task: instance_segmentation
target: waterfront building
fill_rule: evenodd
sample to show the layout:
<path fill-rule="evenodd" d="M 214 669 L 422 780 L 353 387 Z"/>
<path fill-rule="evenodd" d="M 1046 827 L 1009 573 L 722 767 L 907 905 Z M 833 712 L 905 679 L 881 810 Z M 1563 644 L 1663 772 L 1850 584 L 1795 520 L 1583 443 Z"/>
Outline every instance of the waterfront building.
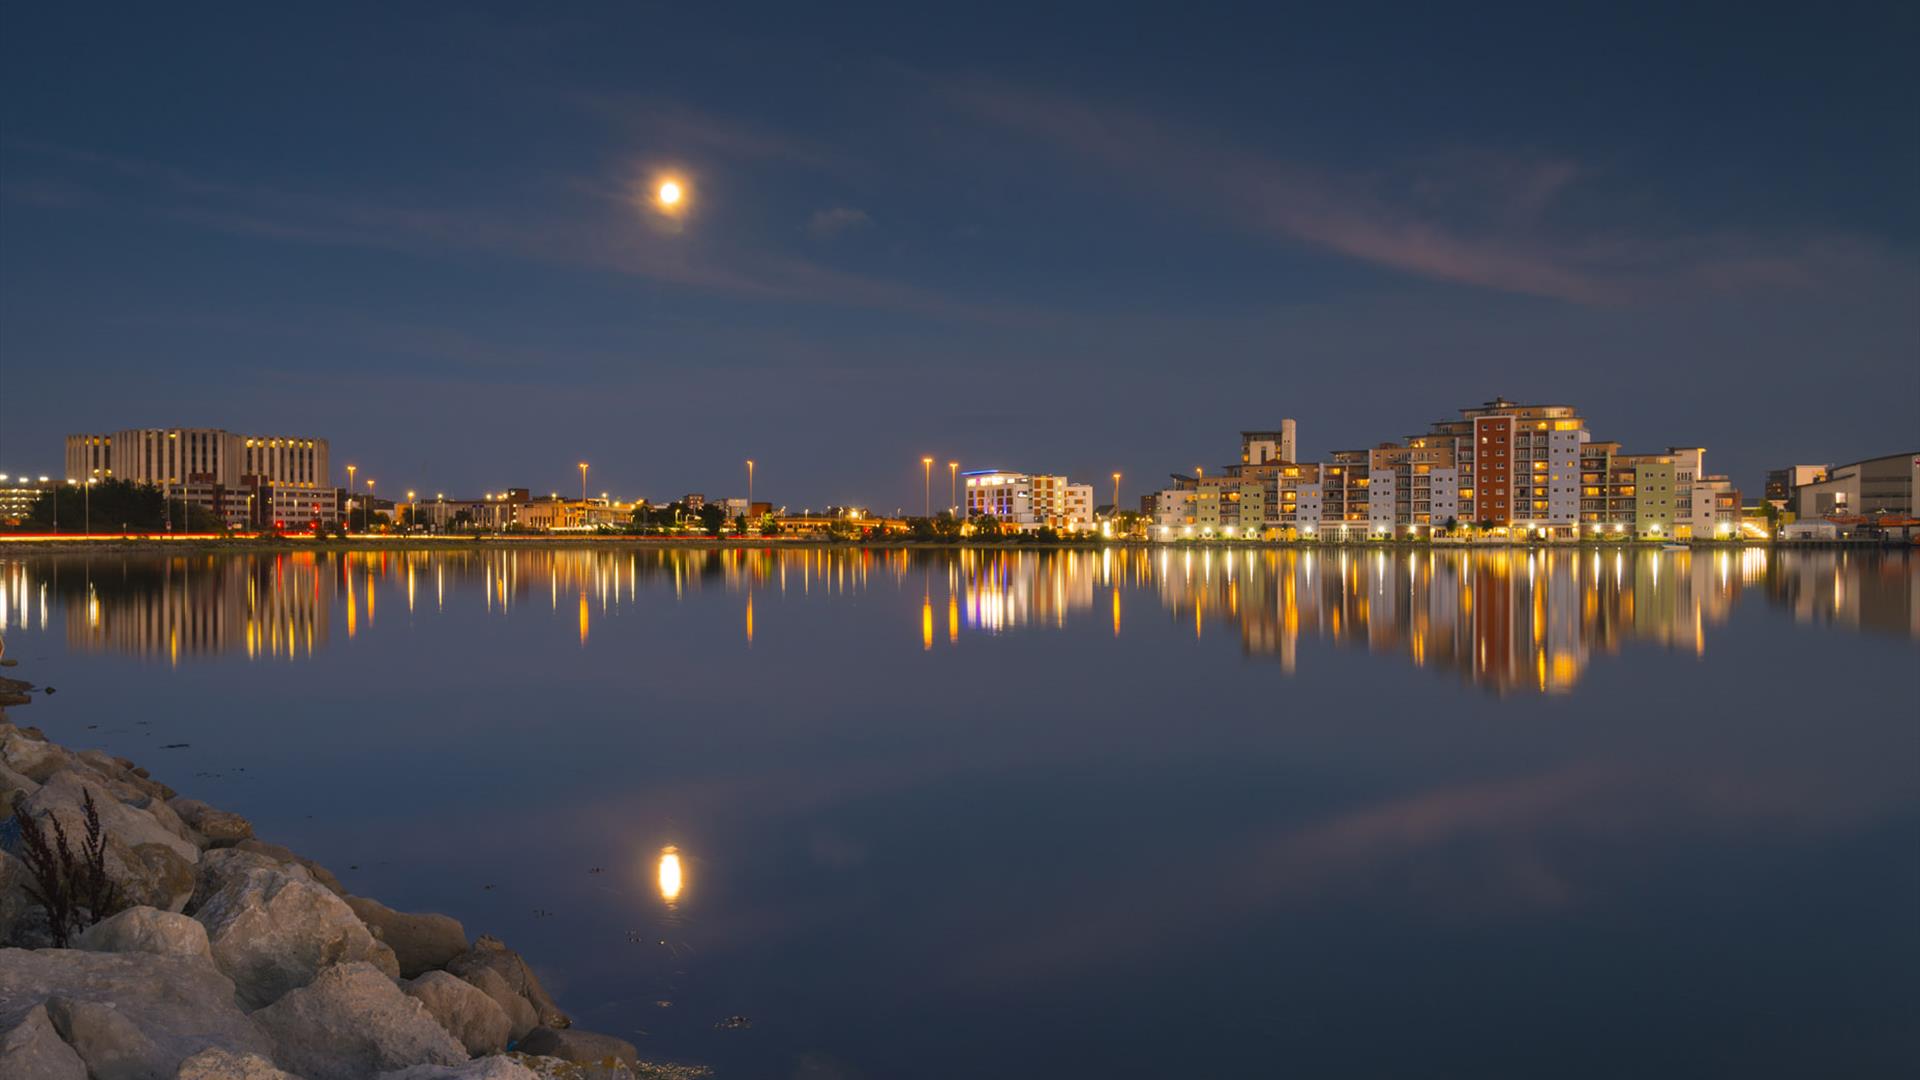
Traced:
<path fill-rule="evenodd" d="M 1764 490 L 1764 499 L 1777 510 L 1790 511 L 1794 509 L 1794 493 L 1797 488 L 1826 480 L 1830 466 L 1826 464 L 1802 464 L 1771 470 L 1767 473 Z"/>
<path fill-rule="evenodd" d="M 264 482 L 316 489 L 330 484 L 329 442 L 325 439 L 297 436 L 245 435 L 209 428 L 126 429 L 107 434 L 72 434 L 65 439 L 67 477 L 77 482 L 88 478 L 113 479 L 163 486 L 197 481 L 231 487 L 240 486 L 249 476 Z"/>
<path fill-rule="evenodd" d="M 1795 486 L 1793 490 L 1793 510 L 1801 518 L 1836 516 L 1850 516 L 1911 518 L 1920 516 L 1920 506 L 1916 506 L 1916 489 L 1920 489 L 1920 450 L 1829 467 L 1824 478 Z"/>
<path fill-rule="evenodd" d="M 1244 465 L 1259 465 L 1273 461 L 1288 463 L 1297 462 L 1297 431 L 1295 419 L 1284 418 L 1278 431 L 1243 431 L 1240 462 Z"/>
<path fill-rule="evenodd" d="M 17 525 L 29 516 L 34 505 L 43 494 L 54 489 L 57 482 L 47 477 L 12 476 L 7 474 L 0 474 L 0 524 Z"/>
<path fill-rule="evenodd" d="M 1094 525 L 1093 488 L 1088 484 L 1074 484 L 1064 475 L 1030 474 L 1005 470 L 977 470 L 962 474 L 965 480 L 965 516 L 989 515 L 1022 530 L 1046 528 L 1068 531 L 1091 529 Z"/>
<path fill-rule="evenodd" d="M 69 434 L 65 441 L 66 478 L 71 482 L 115 479 L 161 487 L 168 497 L 216 516 L 232 527 L 307 524 L 336 519 L 341 495 L 331 487 L 328 440 L 301 436 L 243 435 L 212 428 L 125 429 L 108 434 Z"/>

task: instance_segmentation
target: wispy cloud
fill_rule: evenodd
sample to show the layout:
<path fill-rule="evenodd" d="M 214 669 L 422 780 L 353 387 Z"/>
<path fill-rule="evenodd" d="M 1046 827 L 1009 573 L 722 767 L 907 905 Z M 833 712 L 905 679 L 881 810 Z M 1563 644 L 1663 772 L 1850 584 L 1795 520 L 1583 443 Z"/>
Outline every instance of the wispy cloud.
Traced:
<path fill-rule="evenodd" d="M 814 211 L 807 224 L 807 231 L 817 238 L 829 238 L 849 230 L 867 227 L 872 224 L 872 219 L 865 211 L 857 208 L 841 206 Z"/>
<path fill-rule="evenodd" d="M 1835 237 L 1727 233 L 1679 238 L 1649 229 L 1555 227 L 1554 211 L 1581 188 L 1587 171 L 1564 157 L 1474 151 L 1428 157 L 1403 168 L 1349 174 L 1242 146 L 1169 118 L 987 80 L 930 80 L 937 96 L 983 123 L 1030 138 L 1100 174 L 1102 184 L 1130 185 L 1140 196 L 1308 247 L 1434 280 L 1587 304 L 1623 302 L 1661 293 L 1677 284 L 1726 289 L 1813 281 L 1839 259 L 1854 265 L 1873 255 L 1865 245 Z"/>
<path fill-rule="evenodd" d="M 1015 305 L 962 300 L 900 281 L 837 270 L 801 257 L 663 228 L 635 209 L 632 179 L 601 177 L 571 185 L 572 200 L 549 201 L 538 207 L 441 204 L 428 206 L 319 195 L 211 178 L 159 163 L 84 150 L 16 143 L 9 145 L 91 169 L 103 180 L 131 181 L 138 191 L 122 201 L 141 212 L 225 233 L 293 243 L 412 253 L 432 257 L 487 256 L 626 275 L 663 284 L 762 300 L 882 309 L 950 319 L 1016 322 L 1042 317 L 1038 312 Z M 105 202 L 104 183 L 97 189 L 71 188 Z"/>

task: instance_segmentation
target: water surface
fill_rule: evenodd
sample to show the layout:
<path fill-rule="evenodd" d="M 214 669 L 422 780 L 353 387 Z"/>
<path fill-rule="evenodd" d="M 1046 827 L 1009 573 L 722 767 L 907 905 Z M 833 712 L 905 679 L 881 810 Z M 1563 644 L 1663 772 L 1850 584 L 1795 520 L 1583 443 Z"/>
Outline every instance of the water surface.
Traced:
<path fill-rule="evenodd" d="M 1900 552 L 1396 551 L 716 552 L 598 547 L 422 553 L 38 556 L 0 561 L 0 622 L 22 674 L 59 689 L 15 718 L 141 761 L 182 791 L 249 815 L 261 835 L 327 862 L 351 888 L 399 907 L 446 911 L 524 951 L 581 1025 L 631 1038 L 649 1056 L 710 1063 L 738 1077 L 1910 1075 L 1920 1056 L 1920 749 L 1915 716 L 1920 567 Z"/>

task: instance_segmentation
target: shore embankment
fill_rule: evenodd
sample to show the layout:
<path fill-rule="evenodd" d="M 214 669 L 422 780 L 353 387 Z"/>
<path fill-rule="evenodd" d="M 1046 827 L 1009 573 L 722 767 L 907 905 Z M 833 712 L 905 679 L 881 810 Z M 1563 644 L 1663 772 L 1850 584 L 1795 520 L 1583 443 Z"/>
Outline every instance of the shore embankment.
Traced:
<path fill-rule="evenodd" d="M 206 1080 L 508 1080 L 701 1076 L 703 1068 L 647 1063 L 625 1039 L 576 1029 L 525 959 L 492 935 L 471 938 L 462 923 L 444 914 L 402 912 L 353 893 L 324 866 L 258 836 L 247 818 L 182 795 L 140 765 L 97 749 L 72 749 L 15 720 L 35 688 L 17 678 L 0 678 L 0 771 L 0 1076 L 51 1080 L 148 1077 Z"/>

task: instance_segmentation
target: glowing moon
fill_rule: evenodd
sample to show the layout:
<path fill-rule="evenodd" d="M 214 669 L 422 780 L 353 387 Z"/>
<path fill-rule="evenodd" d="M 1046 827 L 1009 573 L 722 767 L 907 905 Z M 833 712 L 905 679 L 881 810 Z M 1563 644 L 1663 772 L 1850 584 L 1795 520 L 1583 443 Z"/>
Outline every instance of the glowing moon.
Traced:
<path fill-rule="evenodd" d="M 684 194 L 679 182 L 668 180 L 661 183 L 658 188 L 657 195 L 659 202 L 664 206 L 670 208 L 676 206 L 682 201 Z"/>

